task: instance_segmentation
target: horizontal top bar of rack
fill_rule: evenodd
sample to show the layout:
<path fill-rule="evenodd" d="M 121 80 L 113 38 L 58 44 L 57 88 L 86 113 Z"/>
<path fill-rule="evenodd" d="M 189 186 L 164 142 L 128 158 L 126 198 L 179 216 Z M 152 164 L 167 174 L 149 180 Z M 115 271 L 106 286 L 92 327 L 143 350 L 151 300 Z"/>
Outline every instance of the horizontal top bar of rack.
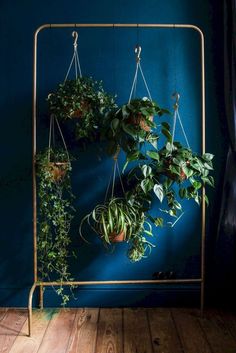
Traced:
<path fill-rule="evenodd" d="M 62 285 L 109 285 L 114 284 L 112 285 L 131 284 L 170 284 L 183 283 L 181 284 L 188 283 L 195 283 L 202 282 L 202 278 L 193 278 L 191 279 L 170 279 L 148 280 L 111 280 L 105 281 L 101 280 L 93 281 L 64 281 L 66 282 L 55 281 L 49 282 L 39 281 L 34 284 L 37 286 L 48 286 L 55 285 L 53 286 Z"/>
<path fill-rule="evenodd" d="M 36 34 L 42 30 L 48 28 L 116 28 L 136 28 L 134 27 L 143 28 L 188 28 L 193 29 L 197 31 L 202 35 L 203 35 L 201 29 L 197 26 L 190 24 L 159 24 L 129 23 L 89 23 L 91 24 L 85 23 L 69 23 L 65 24 L 45 24 L 41 26 L 36 30 Z"/>

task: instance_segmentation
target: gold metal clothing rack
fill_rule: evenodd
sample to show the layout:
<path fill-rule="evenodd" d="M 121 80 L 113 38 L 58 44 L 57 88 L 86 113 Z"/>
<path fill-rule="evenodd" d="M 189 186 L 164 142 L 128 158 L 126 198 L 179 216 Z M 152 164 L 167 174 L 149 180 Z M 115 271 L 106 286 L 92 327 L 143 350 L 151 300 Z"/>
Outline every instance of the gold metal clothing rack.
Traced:
<path fill-rule="evenodd" d="M 37 255 L 37 193 L 35 160 L 37 149 L 37 136 L 36 132 L 37 110 L 37 58 L 38 36 L 41 31 L 45 29 L 52 28 L 108 28 L 112 27 L 121 28 L 174 28 L 191 29 L 196 31 L 200 34 L 201 46 L 201 126 L 201 145 L 202 153 L 205 153 L 205 73 L 204 50 L 204 35 L 200 28 L 194 25 L 188 24 L 136 24 L 132 23 L 124 24 L 81 24 L 74 23 L 70 24 L 44 24 L 37 29 L 34 35 L 33 71 L 33 99 L 32 134 L 33 144 L 32 157 L 33 179 L 33 237 L 34 259 L 34 282 L 29 293 L 28 304 L 28 323 L 29 337 L 32 333 L 32 297 L 37 286 L 40 290 L 39 295 L 40 307 L 43 308 L 43 287 L 54 285 L 76 285 L 80 286 L 87 285 L 118 285 L 122 284 L 126 285 L 133 284 L 155 284 L 200 283 L 201 289 L 201 294 L 200 298 L 201 304 L 201 312 L 203 312 L 204 304 L 205 265 L 205 226 L 206 216 L 205 201 L 202 201 L 201 208 L 201 274 L 200 278 L 192 279 L 180 279 L 146 280 L 125 280 L 103 281 L 86 281 L 60 282 L 44 282 L 38 280 Z M 204 200 L 205 190 L 203 186 L 202 193 L 202 200 Z"/>

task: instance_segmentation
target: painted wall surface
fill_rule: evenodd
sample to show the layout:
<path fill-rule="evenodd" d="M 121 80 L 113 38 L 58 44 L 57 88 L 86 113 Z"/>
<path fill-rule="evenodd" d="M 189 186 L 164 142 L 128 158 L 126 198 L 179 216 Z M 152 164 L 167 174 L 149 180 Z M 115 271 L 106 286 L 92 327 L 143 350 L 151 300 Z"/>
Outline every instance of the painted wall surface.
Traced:
<path fill-rule="evenodd" d="M 78 1 L 25 1 L 2 1 L 0 5 L 1 27 L 1 48 L 0 65 L 1 69 L 0 92 L 1 119 L 0 140 L 1 145 L 0 204 L 1 225 L 0 242 L 0 306 L 26 306 L 28 291 L 33 279 L 32 204 L 31 177 L 31 154 L 32 66 L 33 34 L 37 27 L 45 23 L 193 23 L 204 31 L 206 44 L 207 149 L 216 155 L 216 176 L 220 169 L 223 150 L 218 142 L 220 138 L 216 85 L 213 64 L 213 50 L 217 51 L 212 34 L 212 10 L 208 1 L 191 2 L 186 0 L 117 1 L 113 3 L 107 0 L 82 2 Z M 200 151 L 201 118 L 200 93 L 200 44 L 199 35 L 193 31 L 180 30 L 122 29 L 79 29 L 79 52 L 83 74 L 103 81 L 106 91 L 118 94 L 118 103 L 125 103 L 128 99 L 135 68 L 134 48 L 138 41 L 142 47 L 142 67 L 153 97 L 162 107 L 172 109 L 171 95 L 177 89 L 181 96 L 180 112 L 193 151 Z M 135 264 L 130 263 L 125 255 L 127 245 L 118 245 L 113 254 L 106 253 L 99 240 L 89 233 L 89 239 L 93 240 L 93 245 L 87 245 L 78 236 L 78 225 L 81 218 L 103 199 L 113 162 L 95 144 L 88 147 L 87 151 L 80 151 L 78 161 L 73 163 L 73 186 L 77 199 L 78 216 L 73 223 L 72 244 L 79 258 L 71 263 L 74 278 L 82 280 L 152 279 L 155 271 L 175 271 L 178 277 L 199 277 L 200 243 L 200 209 L 192 202 L 184 204 L 186 212 L 175 228 L 166 228 L 156 231 L 155 248 L 149 258 Z M 72 29 L 48 29 L 39 34 L 38 71 L 38 134 L 39 146 L 43 146 L 48 137 L 48 126 L 46 122 L 47 106 L 44 99 L 65 76 L 72 54 Z M 113 288 L 85 288 L 76 292 L 76 299 L 70 305 L 81 306 L 132 305 L 177 304 L 184 300 L 191 304 L 198 301 L 196 287 L 162 287 L 158 292 L 156 287 L 137 286 Z M 48 289 L 46 305 L 58 305 L 58 298 Z M 208 215 L 212 214 L 216 193 L 211 191 Z M 145 88 L 140 79 L 137 92 L 138 96 L 146 96 Z M 184 143 L 179 127 L 176 137 Z M 120 164 L 125 159 L 121 155 Z M 154 211 L 160 206 L 156 203 Z"/>

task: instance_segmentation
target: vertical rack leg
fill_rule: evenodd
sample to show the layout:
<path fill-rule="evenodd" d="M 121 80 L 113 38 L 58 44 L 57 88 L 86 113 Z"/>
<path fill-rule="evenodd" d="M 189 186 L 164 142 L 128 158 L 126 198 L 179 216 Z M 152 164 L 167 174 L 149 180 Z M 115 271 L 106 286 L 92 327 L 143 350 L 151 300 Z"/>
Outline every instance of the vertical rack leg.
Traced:
<path fill-rule="evenodd" d="M 204 293 L 205 295 L 204 281 L 202 281 L 201 284 L 201 303 L 200 305 L 201 317 L 203 317 L 204 309 Z"/>
<path fill-rule="evenodd" d="M 42 285 L 40 285 L 39 300 L 39 305 L 40 309 L 43 309 L 44 305 L 43 297 L 44 289 Z"/>
<path fill-rule="evenodd" d="M 31 337 L 32 333 L 32 300 L 35 288 L 36 288 L 37 284 L 35 283 L 34 283 L 29 293 L 28 304 L 28 336 Z"/>
<path fill-rule="evenodd" d="M 28 307 L 28 336 L 31 337 L 32 331 L 32 307 Z"/>

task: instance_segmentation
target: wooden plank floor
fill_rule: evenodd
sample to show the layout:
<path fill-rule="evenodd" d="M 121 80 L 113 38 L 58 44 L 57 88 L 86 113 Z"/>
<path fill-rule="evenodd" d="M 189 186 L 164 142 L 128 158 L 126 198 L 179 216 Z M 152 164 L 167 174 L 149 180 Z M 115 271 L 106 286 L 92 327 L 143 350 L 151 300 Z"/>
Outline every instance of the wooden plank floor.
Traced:
<path fill-rule="evenodd" d="M 59 309 L 33 310 L 33 334 L 31 338 L 27 337 L 27 311 L 14 309 L 0 309 L 0 353 L 236 353 L 236 316 L 228 312 L 213 310 L 206 310 L 204 318 L 200 317 L 199 311 L 195 309 L 141 308 L 114 308 L 110 309 Z"/>

